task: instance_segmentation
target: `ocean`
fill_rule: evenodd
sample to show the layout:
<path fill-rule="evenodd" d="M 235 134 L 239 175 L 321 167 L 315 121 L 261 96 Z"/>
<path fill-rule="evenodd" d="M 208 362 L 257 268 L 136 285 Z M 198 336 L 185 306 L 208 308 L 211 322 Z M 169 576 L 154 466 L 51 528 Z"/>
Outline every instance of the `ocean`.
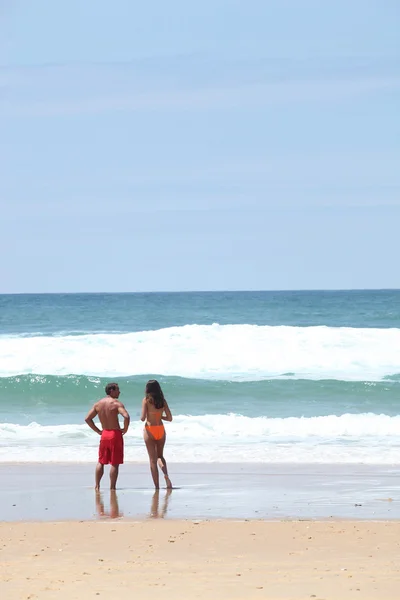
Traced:
<path fill-rule="evenodd" d="M 147 461 L 139 417 L 145 382 L 150 378 L 159 378 L 175 419 L 167 427 L 166 459 L 172 462 L 338 463 L 399 464 L 400 458 L 400 291 L 227 292 L 99 294 L 0 295 L 0 462 L 96 462 L 98 438 L 83 421 L 92 404 L 103 395 L 105 383 L 116 380 L 120 384 L 122 400 L 131 414 L 131 428 L 125 439 L 126 461 Z"/>

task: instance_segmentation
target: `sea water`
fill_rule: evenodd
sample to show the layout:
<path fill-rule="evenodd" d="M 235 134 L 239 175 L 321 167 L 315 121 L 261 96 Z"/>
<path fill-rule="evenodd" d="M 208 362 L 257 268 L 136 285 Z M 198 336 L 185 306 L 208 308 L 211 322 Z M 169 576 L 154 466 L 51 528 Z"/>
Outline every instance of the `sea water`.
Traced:
<path fill-rule="evenodd" d="M 98 437 L 83 423 L 88 409 L 103 395 L 106 382 L 119 382 L 121 398 L 133 418 L 125 440 L 126 460 L 139 461 L 147 459 L 142 437 L 143 424 L 138 420 L 146 380 L 158 378 L 174 415 L 173 423 L 167 423 L 167 457 L 172 462 L 279 462 L 393 464 L 400 463 L 400 291 L 250 292 L 205 292 L 187 293 L 0 295 L 0 461 L 95 462 Z"/>

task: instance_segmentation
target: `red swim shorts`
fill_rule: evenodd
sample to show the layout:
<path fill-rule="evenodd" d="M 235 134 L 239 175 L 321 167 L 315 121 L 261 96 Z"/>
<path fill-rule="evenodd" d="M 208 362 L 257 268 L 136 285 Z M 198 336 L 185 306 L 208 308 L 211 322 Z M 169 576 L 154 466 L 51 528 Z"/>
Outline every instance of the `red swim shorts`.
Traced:
<path fill-rule="evenodd" d="M 124 442 L 122 432 L 121 430 L 103 430 L 101 436 L 99 448 L 99 463 L 116 465 L 123 464 L 124 460 Z"/>

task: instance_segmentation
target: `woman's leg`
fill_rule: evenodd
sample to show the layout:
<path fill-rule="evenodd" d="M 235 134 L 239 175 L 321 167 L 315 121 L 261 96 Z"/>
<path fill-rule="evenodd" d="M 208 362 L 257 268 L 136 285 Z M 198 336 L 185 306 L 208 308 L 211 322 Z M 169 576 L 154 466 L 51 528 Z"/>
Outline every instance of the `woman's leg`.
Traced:
<path fill-rule="evenodd" d="M 166 481 L 166 485 L 168 489 L 172 489 L 172 484 L 170 480 L 168 475 L 167 464 L 163 454 L 166 438 L 165 433 L 162 439 L 156 441 L 156 447 L 158 460 L 158 464 L 162 471 L 164 475 Z"/>
<path fill-rule="evenodd" d="M 144 432 L 144 439 L 148 453 L 149 457 L 151 474 L 153 479 L 154 484 L 156 489 L 159 489 L 159 475 L 157 465 L 157 450 L 156 443 L 152 435 L 145 429 Z"/>

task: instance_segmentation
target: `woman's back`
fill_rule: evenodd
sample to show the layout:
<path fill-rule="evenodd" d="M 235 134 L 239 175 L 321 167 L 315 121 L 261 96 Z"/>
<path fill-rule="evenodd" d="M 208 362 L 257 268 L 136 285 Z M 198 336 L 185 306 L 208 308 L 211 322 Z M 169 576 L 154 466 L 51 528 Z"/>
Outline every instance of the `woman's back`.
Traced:
<path fill-rule="evenodd" d="M 157 426 L 162 424 L 162 417 L 164 410 L 164 405 L 160 408 L 156 408 L 156 407 L 152 398 L 146 398 L 147 411 L 147 415 L 146 424 L 152 426 Z"/>

